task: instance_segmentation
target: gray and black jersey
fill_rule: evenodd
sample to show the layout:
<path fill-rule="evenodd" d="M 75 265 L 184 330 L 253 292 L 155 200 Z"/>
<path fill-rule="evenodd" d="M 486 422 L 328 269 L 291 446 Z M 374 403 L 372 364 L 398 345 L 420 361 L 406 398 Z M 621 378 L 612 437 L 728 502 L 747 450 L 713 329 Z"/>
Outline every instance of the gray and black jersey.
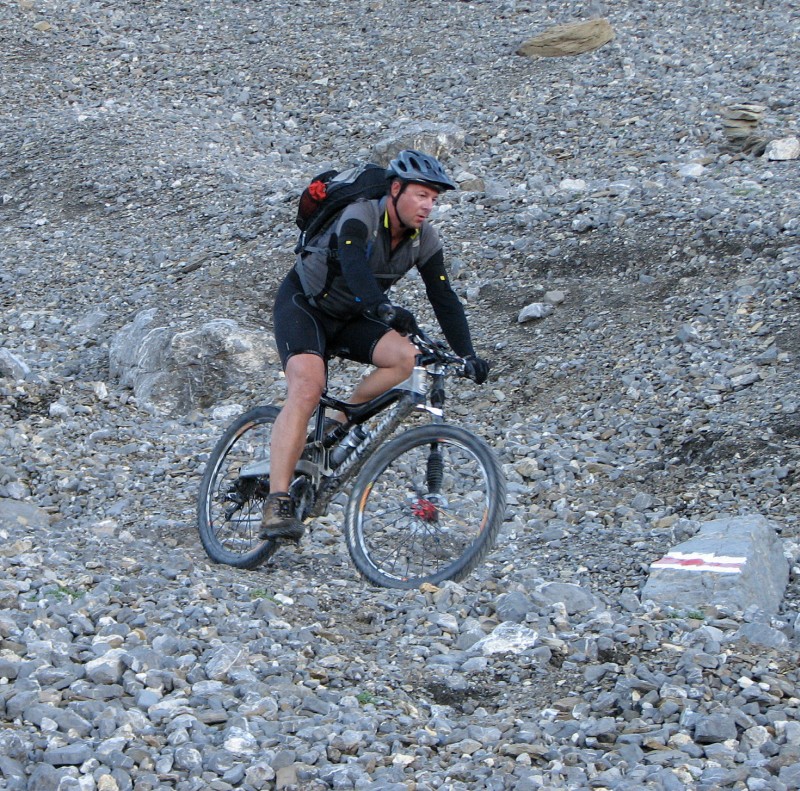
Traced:
<path fill-rule="evenodd" d="M 306 295 L 314 306 L 331 316 L 344 319 L 374 310 L 380 303 L 388 300 L 387 291 L 416 265 L 422 277 L 428 297 L 447 340 L 458 355 L 467 356 L 474 353 L 463 306 L 450 285 L 444 265 L 442 245 L 438 232 L 428 221 L 417 230 L 413 230 L 393 251 L 386 204 L 387 198 L 378 200 L 359 201 L 348 206 L 331 226 L 299 254 L 295 268 L 299 275 Z"/>

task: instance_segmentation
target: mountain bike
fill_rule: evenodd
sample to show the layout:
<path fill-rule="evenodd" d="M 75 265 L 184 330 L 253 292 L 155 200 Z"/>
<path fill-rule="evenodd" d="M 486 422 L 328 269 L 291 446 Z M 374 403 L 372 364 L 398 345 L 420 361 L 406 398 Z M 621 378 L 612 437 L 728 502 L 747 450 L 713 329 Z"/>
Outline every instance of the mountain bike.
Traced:
<path fill-rule="evenodd" d="M 419 351 L 410 378 L 369 402 L 353 405 L 331 395 L 326 387 L 311 422 L 308 438 L 289 490 L 297 518 L 306 522 L 325 513 L 332 498 L 354 479 L 345 507 L 344 530 L 347 549 L 359 573 L 373 585 L 405 589 L 465 578 L 486 556 L 494 544 L 506 511 L 506 486 L 500 463 L 486 442 L 470 431 L 444 422 L 445 382 L 450 376 L 465 376 L 465 360 L 451 353 L 445 345 L 419 330 L 409 337 Z M 271 431 L 280 408 L 263 404 L 241 415 L 228 426 L 209 456 L 201 483 L 198 507 L 198 526 L 203 548 L 213 561 L 249 570 L 269 559 L 280 547 L 280 541 L 259 539 L 262 507 L 269 490 Z M 430 421 L 408 428 L 400 425 L 415 412 L 427 413 Z M 330 416 L 338 410 L 347 418 L 343 423 L 334 422 Z"/>

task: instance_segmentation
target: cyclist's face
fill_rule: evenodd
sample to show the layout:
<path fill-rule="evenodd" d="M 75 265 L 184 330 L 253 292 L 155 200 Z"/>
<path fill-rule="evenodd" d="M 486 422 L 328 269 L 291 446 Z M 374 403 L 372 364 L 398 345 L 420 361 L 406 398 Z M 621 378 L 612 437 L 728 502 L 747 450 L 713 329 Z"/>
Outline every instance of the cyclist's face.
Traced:
<path fill-rule="evenodd" d="M 418 229 L 430 215 L 437 200 L 439 193 L 434 189 L 423 184 L 413 183 L 408 183 L 405 190 L 401 190 L 402 185 L 396 181 L 392 188 L 395 194 L 399 194 L 396 205 L 397 214 L 404 225 L 410 228 Z"/>

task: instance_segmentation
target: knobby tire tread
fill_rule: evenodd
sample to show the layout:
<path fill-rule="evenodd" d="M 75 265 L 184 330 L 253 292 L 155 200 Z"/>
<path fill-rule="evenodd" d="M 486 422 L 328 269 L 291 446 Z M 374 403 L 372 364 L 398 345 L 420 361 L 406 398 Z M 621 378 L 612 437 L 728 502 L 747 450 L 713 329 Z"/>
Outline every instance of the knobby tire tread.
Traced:
<path fill-rule="evenodd" d="M 345 520 L 345 539 L 352 559 L 362 577 L 376 586 L 406 589 L 415 588 L 424 583 L 437 584 L 446 580 L 460 581 L 470 574 L 486 557 L 493 547 L 505 516 L 506 502 L 506 483 L 499 461 L 486 443 L 477 436 L 460 427 L 442 423 L 411 428 L 380 447 L 367 459 L 353 485 L 347 505 Z M 489 503 L 486 525 L 467 550 L 453 562 L 437 573 L 403 580 L 384 573 L 372 563 L 363 548 L 364 540 L 360 515 L 360 505 L 374 484 L 391 464 L 406 452 L 440 439 L 452 440 L 472 453 L 485 471 Z"/>

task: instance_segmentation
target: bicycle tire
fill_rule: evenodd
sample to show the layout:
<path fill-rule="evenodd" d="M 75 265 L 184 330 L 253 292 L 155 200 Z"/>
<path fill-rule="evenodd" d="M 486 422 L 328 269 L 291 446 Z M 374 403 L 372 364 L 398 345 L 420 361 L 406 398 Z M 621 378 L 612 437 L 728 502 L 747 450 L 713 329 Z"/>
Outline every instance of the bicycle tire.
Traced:
<path fill-rule="evenodd" d="M 484 559 L 493 546 L 505 516 L 506 504 L 506 484 L 499 461 L 485 442 L 467 430 L 446 424 L 433 424 L 410 429 L 379 448 L 367 461 L 355 481 L 347 505 L 345 519 L 345 538 L 350 555 L 361 576 L 374 585 L 391 588 L 410 589 L 425 583 L 437 584 L 446 580 L 461 581 Z M 442 456 L 430 461 L 436 451 Z M 429 491 L 438 486 L 439 492 Z"/>
<path fill-rule="evenodd" d="M 214 447 L 206 465 L 200 486 L 197 523 L 201 542 L 208 556 L 215 562 L 245 569 L 252 569 L 269 559 L 280 545 L 276 540 L 263 541 L 259 537 L 261 514 L 265 498 L 269 491 L 269 475 L 242 478 L 239 473 L 244 465 L 259 461 L 268 461 L 272 426 L 279 412 L 275 406 L 259 406 L 241 415 L 229 425 Z"/>

